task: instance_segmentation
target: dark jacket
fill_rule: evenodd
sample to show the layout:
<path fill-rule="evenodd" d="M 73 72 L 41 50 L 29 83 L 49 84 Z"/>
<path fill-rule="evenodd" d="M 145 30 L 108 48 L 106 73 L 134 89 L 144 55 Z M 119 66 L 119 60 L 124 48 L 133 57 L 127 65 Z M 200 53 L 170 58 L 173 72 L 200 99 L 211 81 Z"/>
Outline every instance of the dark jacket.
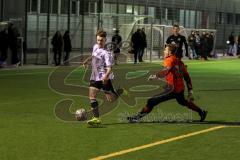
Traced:
<path fill-rule="evenodd" d="M 63 45 L 63 39 L 60 33 L 60 35 L 59 35 L 56 33 L 53 38 L 51 43 L 53 46 L 53 51 L 60 50 L 61 52 Z"/>
<path fill-rule="evenodd" d="M 9 41 L 8 34 L 7 35 L 6 30 L 5 32 L 4 30 L 0 32 L 0 50 L 6 50 L 7 49 L 9 45 Z"/>
<path fill-rule="evenodd" d="M 65 32 L 64 37 L 63 35 L 64 45 L 64 51 L 67 52 L 71 52 L 72 51 L 72 47 L 71 40 L 69 35 L 70 34 Z"/>

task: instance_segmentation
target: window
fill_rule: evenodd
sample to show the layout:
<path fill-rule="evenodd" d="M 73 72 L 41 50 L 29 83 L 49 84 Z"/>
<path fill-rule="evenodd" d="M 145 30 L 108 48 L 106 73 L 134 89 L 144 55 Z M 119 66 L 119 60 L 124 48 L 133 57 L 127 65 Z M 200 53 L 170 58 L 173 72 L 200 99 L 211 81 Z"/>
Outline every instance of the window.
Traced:
<path fill-rule="evenodd" d="M 183 26 L 185 26 L 185 10 L 182 10 L 181 8 L 180 13 L 179 24 Z"/>
<path fill-rule="evenodd" d="M 76 14 L 77 12 L 77 2 L 76 1 L 72 1 L 71 12 L 71 14 Z"/>
<path fill-rule="evenodd" d="M 48 0 L 41 0 L 40 3 L 41 7 L 40 8 L 40 12 L 43 13 L 48 13 Z"/>
<path fill-rule="evenodd" d="M 107 3 L 105 3 L 104 6 L 104 12 L 107 13 L 111 13 L 111 4 Z"/>
<path fill-rule="evenodd" d="M 172 20 L 173 22 L 177 21 L 178 23 L 180 16 L 179 18 L 180 14 L 179 16 L 180 12 L 180 10 L 175 8 L 167 8 L 167 18 L 168 20 Z"/>
<path fill-rule="evenodd" d="M 148 15 L 151 16 L 155 17 L 155 7 L 148 7 Z"/>
<path fill-rule="evenodd" d="M 217 15 L 217 23 L 220 24 L 224 24 L 224 14 L 220 12 L 218 12 Z"/>
<path fill-rule="evenodd" d="M 236 25 L 240 25 L 240 14 L 236 14 Z"/>
<path fill-rule="evenodd" d="M 192 10 L 190 10 L 189 15 L 190 13 L 189 18 L 190 18 L 189 21 L 189 26 L 190 28 L 194 28 L 195 27 L 196 15 L 196 11 Z"/>
<path fill-rule="evenodd" d="M 52 13 L 54 14 L 58 14 L 58 0 L 52 0 Z"/>
<path fill-rule="evenodd" d="M 122 4 L 119 4 L 119 14 L 125 14 L 126 12 L 126 6 Z"/>
<path fill-rule="evenodd" d="M 117 5 L 115 4 L 111 4 L 111 13 L 117 13 Z"/>
<path fill-rule="evenodd" d="M 126 8 L 126 13 L 128 13 L 132 14 L 133 12 L 132 8 L 133 10 L 132 5 L 127 5 Z"/>
<path fill-rule="evenodd" d="M 90 12 L 93 13 L 97 13 L 97 2 L 90 2 Z"/>
<path fill-rule="evenodd" d="M 29 12 L 37 12 L 38 2 L 38 0 L 29 0 L 29 7 L 30 5 L 29 9 L 30 7 Z"/>
<path fill-rule="evenodd" d="M 170 8 L 167 8 L 168 12 L 167 13 L 168 20 L 173 20 L 174 18 L 174 9 Z"/>
<path fill-rule="evenodd" d="M 202 11 L 197 11 L 196 14 L 196 28 L 201 28 L 202 14 L 203 16 Z"/>
<path fill-rule="evenodd" d="M 61 0 L 61 14 L 68 14 L 68 0 Z"/>
<path fill-rule="evenodd" d="M 48 13 L 48 2 L 50 2 L 50 13 L 54 14 L 58 14 L 58 5 L 59 1 L 57 0 L 49 0 L 51 1 L 45 0 L 41 0 L 40 3 L 40 13 Z M 37 5 L 38 1 L 39 0 L 31 0 L 32 2 L 32 8 L 34 3 L 35 6 L 35 4 Z M 35 10 L 37 11 L 37 6 L 36 8 Z"/>
<path fill-rule="evenodd" d="M 232 17 L 234 17 L 232 13 L 227 13 L 227 24 L 233 24 L 234 22 L 234 18 Z"/>
<path fill-rule="evenodd" d="M 134 15 L 139 15 L 139 6 L 134 6 Z"/>
<path fill-rule="evenodd" d="M 84 13 L 88 13 L 89 11 L 89 3 L 84 0 L 80 0 L 82 1 L 78 1 L 80 2 L 79 11 L 79 15 L 84 15 Z M 97 4 L 98 4 L 98 3 L 97 2 Z M 90 6 L 91 6 L 91 5 L 90 4 Z"/>
<path fill-rule="evenodd" d="M 146 14 L 145 11 L 145 6 L 139 6 L 139 15 L 145 15 Z"/>

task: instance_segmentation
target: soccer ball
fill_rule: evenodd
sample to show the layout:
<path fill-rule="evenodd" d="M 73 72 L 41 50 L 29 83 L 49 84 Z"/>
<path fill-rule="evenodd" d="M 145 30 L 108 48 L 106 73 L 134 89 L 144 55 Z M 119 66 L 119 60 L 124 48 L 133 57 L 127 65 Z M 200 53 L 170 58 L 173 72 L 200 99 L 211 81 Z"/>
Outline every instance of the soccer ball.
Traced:
<path fill-rule="evenodd" d="M 76 110 L 75 115 L 76 120 L 81 121 L 83 121 L 87 119 L 87 113 L 85 109 L 83 108 L 79 108 L 81 109 Z"/>

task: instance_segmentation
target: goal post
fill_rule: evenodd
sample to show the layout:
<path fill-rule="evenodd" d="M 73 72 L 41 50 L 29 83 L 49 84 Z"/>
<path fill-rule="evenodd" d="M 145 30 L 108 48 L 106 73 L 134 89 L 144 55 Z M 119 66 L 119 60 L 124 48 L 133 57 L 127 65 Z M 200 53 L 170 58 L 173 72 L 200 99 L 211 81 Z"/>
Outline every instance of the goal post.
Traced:
<path fill-rule="evenodd" d="M 136 24 L 133 31 L 134 32 L 139 28 L 144 28 L 147 38 L 147 47 L 145 53 L 145 59 L 150 61 L 153 60 L 157 60 L 162 59 L 163 55 L 163 50 L 165 46 L 166 41 L 169 36 L 172 35 L 172 25 L 149 24 L 148 24 Z M 186 41 L 187 40 L 192 31 L 198 31 L 200 35 L 201 36 L 203 32 L 207 32 L 208 33 L 212 32 L 214 36 L 214 43 L 212 53 L 213 56 L 215 56 L 216 36 L 217 30 L 213 29 L 205 29 L 185 28 L 182 26 L 180 26 L 180 34 L 186 37 Z M 188 46 L 189 53 L 191 52 L 189 47 Z M 183 47 L 184 53 L 185 51 L 185 47 Z"/>

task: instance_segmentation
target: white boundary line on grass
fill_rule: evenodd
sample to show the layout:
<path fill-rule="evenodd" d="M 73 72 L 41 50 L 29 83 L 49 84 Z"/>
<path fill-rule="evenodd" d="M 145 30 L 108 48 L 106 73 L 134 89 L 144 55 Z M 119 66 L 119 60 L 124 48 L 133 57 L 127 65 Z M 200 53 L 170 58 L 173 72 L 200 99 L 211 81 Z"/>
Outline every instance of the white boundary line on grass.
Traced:
<path fill-rule="evenodd" d="M 173 137 L 168 139 L 162 140 L 148 144 L 132 148 L 124 150 L 123 150 L 116 152 L 101 156 L 89 159 L 92 160 L 103 160 L 114 157 L 123 155 L 128 153 L 133 152 L 144 149 L 152 147 L 163 144 L 179 140 L 193 136 L 209 132 L 225 128 L 228 126 L 220 125 L 222 126 L 217 126 L 202 130 L 186 134 L 181 135 L 176 137 Z"/>
<path fill-rule="evenodd" d="M 58 67 L 48 66 L 50 67 L 46 67 L 34 68 L 36 67 L 30 68 L 16 68 L 4 69 L 0 70 L 1 71 L 29 71 L 29 70 L 32 72 L 28 73 L 30 72 L 24 73 L 4 73 L 0 75 L 1 76 L 12 76 L 23 75 L 42 74 L 49 73 L 49 74 L 53 71 L 43 71 L 37 72 L 33 70 L 44 69 L 55 69 Z M 234 60 L 220 61 L 196 61 L 192 62 L 188 60 L 185 61 L 191 62 L 188 64 L 191 65 L 200 65 L 204 63 L 205 65 L 205 63 L 209 64 L 223 62 L 223 61 L 226 62 L 231 62 L 239 59 L 232 59 Z M 161 64 L 162 62 L 162 60 L 156 60 L 158 61 L 154 61 L 151 63 L 147 63 L 147 66 L 150 67 L 151 65 L 154 66 L 158 64 Z M 147 67 L 143 65 L 137 66 L 139 65 L 133 65 L 136 66 L 139 68 L 144 68 Z M 126 67 L 121 67 L 121 69 L 127 69 L 130 67 L 128 66 Z M 114 70 L 118 70 L 118 68 L 114 68 Z M 81 65 L 77 66 L 79 67 L 76 66 L 76 68 L 80 67 Z M 128 63 L 126 64 L 130 64 L 132 63 Z M 80 62 L 79 64 L 81 64 Z"/>
<path fill-rule="evenodd" d="M 231 126 L 227 126 L 227 127 L 232 128 L 240 128 L 240 126 L 236 126 L 232 125 Z"/>

